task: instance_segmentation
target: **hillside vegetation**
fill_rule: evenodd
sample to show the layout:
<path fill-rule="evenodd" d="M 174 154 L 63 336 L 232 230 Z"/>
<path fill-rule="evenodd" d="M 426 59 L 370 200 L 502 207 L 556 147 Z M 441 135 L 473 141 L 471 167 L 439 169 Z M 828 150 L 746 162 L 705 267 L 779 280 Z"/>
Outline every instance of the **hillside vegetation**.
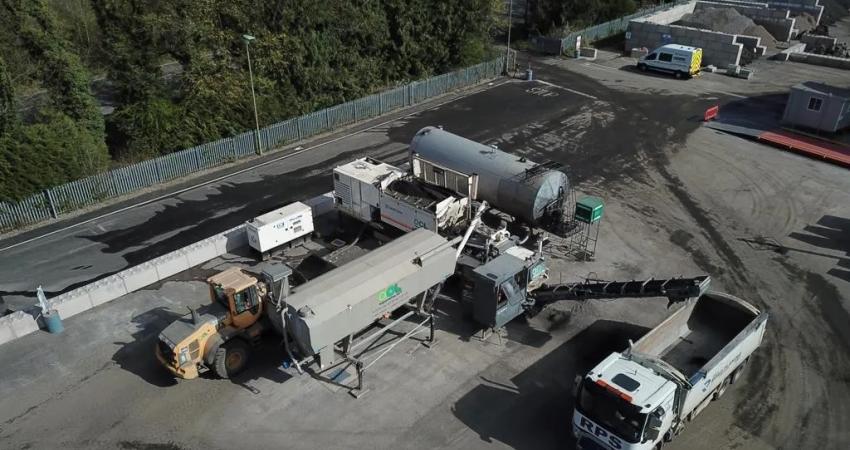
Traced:
<path fill-rule="evenodd" d="M 243 33 L 257 37 L 250 47 L 261 126 L 363 96 L 378 89 L 471 64 L 490 57 L 490 35 L 504 6 L 500 0 L 264 0 L 0 0 L 0 200 L 17 199 L 44 188 L 102 171 L 114 163 L 137 161 L 239 133 L 254 127 Z M 114 112 L 104 116 L 99 106 L 105 103 L 116 106 Z M 90 88 L 94 79 L 100 88 L 96 100 Z"/>

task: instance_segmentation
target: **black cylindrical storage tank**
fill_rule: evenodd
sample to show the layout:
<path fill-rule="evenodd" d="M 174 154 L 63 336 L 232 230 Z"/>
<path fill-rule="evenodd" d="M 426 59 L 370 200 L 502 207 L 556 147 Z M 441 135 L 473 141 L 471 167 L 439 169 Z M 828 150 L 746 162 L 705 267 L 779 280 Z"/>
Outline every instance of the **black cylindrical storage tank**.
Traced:
<path fill-rule="evenodd" d="M 537 164 L 528 160 L 453 134 L 436 127 L 425 127 L 415 134 L 410 147 L 411 154 L 443 167 L 467 174 L 477 174 L 479 178 L 477 199 L 486 201 L 499 210 L 531 224 L 537 224 L 553 207 L 559 209 L 568 190 L 568 178 L 563 172 L 549 169 L 540 171 Z"/>

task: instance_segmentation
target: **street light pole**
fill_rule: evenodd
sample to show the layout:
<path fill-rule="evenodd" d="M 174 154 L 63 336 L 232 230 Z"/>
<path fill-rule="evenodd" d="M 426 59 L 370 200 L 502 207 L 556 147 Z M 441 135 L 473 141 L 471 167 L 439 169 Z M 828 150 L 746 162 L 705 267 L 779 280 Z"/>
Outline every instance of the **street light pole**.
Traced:
<path fill-rule="evenodd" d="M 512 27 L 512 6 L 513 0 L 509 0 L 509 6 L 508 13 L 509 23 L 507 33 L 507 40 L 506 44 L 507 47 L 505 59 L 505 73 L 508 73 L 510 54 L 511 31 Z"/>
<path fill-rule="evenodd" d="M 255 91 L 253 80 L 252 65 L 250 55 L 249 44 L 256 38 L 252 35 L 244 34 L 242 37 L 245 43 L 248 62 L 250 84 L 255 120 L 255 140 L 256 152 L 258 155 L 262 155 L 262 150 L 260 138 L 260 133 L 257 107 Z"/>

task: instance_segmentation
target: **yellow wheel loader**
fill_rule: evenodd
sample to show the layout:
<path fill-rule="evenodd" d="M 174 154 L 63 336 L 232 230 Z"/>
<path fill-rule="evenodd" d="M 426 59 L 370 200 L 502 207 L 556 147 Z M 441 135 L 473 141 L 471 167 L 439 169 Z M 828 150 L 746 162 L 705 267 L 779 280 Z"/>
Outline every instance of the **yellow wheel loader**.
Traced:
<path fill-rule="evenodd" d="M 291 270 L 288 266 L 277 264 L 268 266 L 261 276 L 262 280 L 238 268 L 230 268 L 207 279 L 211 303 L 189 313 L 172 323 L 159 334 L 156 350 L 157 359 L 172 373 L 179 378 L 190 379 L 198 377 L 201 372 L 211 370 L 223 378 L 228 378 L 238 373 L 246 367 L 252 348 L 258 344 L 263 333 L 274 328 L 272 321 L 279 320 L 277 308 L 278 300 L 289 290 L 288 280 Z"/>

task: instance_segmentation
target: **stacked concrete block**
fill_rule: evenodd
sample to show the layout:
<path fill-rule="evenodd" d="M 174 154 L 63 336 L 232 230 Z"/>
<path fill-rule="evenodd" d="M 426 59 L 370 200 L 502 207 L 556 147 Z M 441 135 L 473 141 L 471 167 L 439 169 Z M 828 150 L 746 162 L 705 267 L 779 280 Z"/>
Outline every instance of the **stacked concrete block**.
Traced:
<path fill-rule="evenodd" d="M 248 245 L 247 234 L 245 230 L 245 225 L 243 224 L 226 231 L 217 236 L 217 249 L 220 241 L 221 242 L 223 239 L 225 251 L 218 253 L 223 254 L 244 247 Z"/>
<path fill-rule="evenodd" d="M 130 268 L 82 287 L 49 299 L 51 308 L 57 310 L 62 318 L 68 318 L 157 282 L 231 251 L 247 246 L 247 238 L 243 224 L 217 235 L 188 246 L 155 259 Z M 38 330 L 39 326 L 35 318 L 38 314 L 39 308 L 33 308 L 29 313 L 17 312 L 0 318 L 0 344 L 13 340 Z"/>
<path fill-rule="evenodd" d="M 815 65 L 850 70 L 850 58 L 843 58 L 832 56 L 801 52 L 802 53 L 789 53 L 789 61 L 798 62 Z"/>
<path fill-rule="evenodd" d="M 161 257 L 155 259 L 151 261 L 156 268 L 158 279 L 161 280 L 172 276 L 186 270 L 191 267 L 189 264 L 185 251 L 182 249 L 177 251 L 169 253 Z"/>
<path fill-rule="evenodd" d="M 117 275 L 122 278 L 127 292 L 132 292 L 159 281 L 159 279 L 155 265 L 151 262 L 147 262 L 122 271 Z"/>
<path fill-rule="evenodd" d="M 210 239 L 206 239 L 195 244 L 193 244 L 184 248 L 189 267 L 193 267 L 213 259 L 219 255 L 216 249 L 215 242 Z"/>
<path fill-rule="evenodd" d="M 639 59 L 645 56 L 649 53 L 649 49 L 645 48 L 632 48 L 630 54 L 631 58 Z"/>
<path fill-rule="evenodd" d="M 831 49 L 836 45 L 837 39 L 832 37 L 815 35 L 809 34 L 802 34 L 799 39 L 802 43 L 806 44 L 806 49 L 809 50 L 819 47 L 822 47 L 827 50 Z"/>
<path fill-rule="evenodd" d="M 780 0 L 776 1 L 770 0 L 766 0 L 765 3 L 767 3 L 770 8 L 790 10 L 792 17 L 804 13 L 809 14 L 815 18 L 817 24 L 819 24 L 825 7 L 819 4 L 819 0 Z"/>
<path fill-rule="evenodd" d="M 89 285 L 89 295 L 92 308 L 120 297 L 128 293 L 125 286 L 123 278 L 118 275 L 114 275 L 109 277 L 99 280 Z"/>
<path fill-rule="evenodd" d="M 93 285 L 87 285 L 82 287 L 50 299 L 50 307 L 58 311 L 61 318 L 68 318 L 88 310 L 92 308 L 90 291 Z"/>
<path fill-rule="evenodd" d="M 36 318 L 31 314 L 21 311 L 17 311 L 8 315 L 0 317 L 0 344 L 8 342 L 38 330 L 39 328 Z"/>
<path fill-rule="evenodd" d="M 806 44 L 801 43 L 797 43 L 792 45 L 788 48 L 773 56 L 770 59 L 784 62 L 789 60 L 790 54 L 803 52 L 805 50 Z"/>
<path fill-rule="evenodd" d="M 757 56 L 763 56 L 766 51 L 766 46 L 761 46 L 761 37 L 737 35 L 735 37 L 735 42 L 742 44 L 744 48 L 748 50 Z"/>
<path fill-rule="evenodd" d="M 627 52 L 634 48 L 646 47 L 651 50 L 667 43 L 673 43 L 703 48 L 703 64 L 711 64 L 719 66 L 726 66 L 730 64 L 739 64 L 740 59 L 743 48 L 742 44 L 735 41 L 735 35 L 674 25 L 667 25 L 651 23 L 644 21 L 632 21 L 629 25 L 625 47 Z M 669 36 L 669 42 L 665 42 L 665 36 Z"/>
<path fill-rule="evenodd" d="M 311 207 L 312 214 L 314 218 L 323 214 L 325 214 L 334 210 L 335 204 L 334 195 L 333 191 L 331 191 L 309 199 L 303 202 L 307 205 Z"/>
<path fill-rule="evenodd" d="M 580 50 L 580 54 L 577 56 L 581 59 L 594 60 L 597 58 L 597 49 L 591 48 L 583 47 Z"/>

